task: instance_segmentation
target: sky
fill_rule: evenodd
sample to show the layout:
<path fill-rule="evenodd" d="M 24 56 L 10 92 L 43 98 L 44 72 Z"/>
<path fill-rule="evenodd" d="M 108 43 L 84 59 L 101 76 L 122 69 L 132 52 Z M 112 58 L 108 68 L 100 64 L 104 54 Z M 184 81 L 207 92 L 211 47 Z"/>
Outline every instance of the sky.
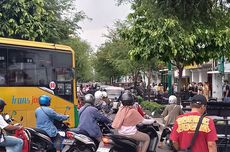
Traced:
<path fill-rule="evenodd" d="M 131 11 L 130 10 L 130 6 L 127 4 L 123 4 L 119 6 L 116 5 L 116 0 L 76 0 L 75 4 L 77 8 L 78 11 L 84 11 L 87 16 L 93 20 L 85 20 L 80 22 L 79 24 L 82 28 L 82 31 L 80 31 L 80 37 L 88 42 L 94 50 L 100 46 L 107 39 L 102 35 L 107 33 L 107 27 L 113 27 L 113 23 L 117 20 L 124 20 Z"/>

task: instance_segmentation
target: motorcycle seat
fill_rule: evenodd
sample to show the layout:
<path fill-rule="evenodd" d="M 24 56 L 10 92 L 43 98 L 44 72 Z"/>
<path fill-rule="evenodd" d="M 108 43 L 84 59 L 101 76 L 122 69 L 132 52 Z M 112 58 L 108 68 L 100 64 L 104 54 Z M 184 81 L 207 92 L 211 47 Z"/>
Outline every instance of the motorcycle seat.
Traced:
<path fill-rule="evenodd" d="M 130 149 L 136 149 L 138 144 L 139 144 L 138 141 L 135 140 L 121 135 L 109 135 L 113 141 L 116 145 L 120 145 L 122 147 L 128 147 L 126 148 L 130 147 Z"/>
<path fill-rule="evenodd" d="M 32 128 L 37 132 L 43 134 L 47 136 L 49 136 L 44 130 L 36 128 Z"/>

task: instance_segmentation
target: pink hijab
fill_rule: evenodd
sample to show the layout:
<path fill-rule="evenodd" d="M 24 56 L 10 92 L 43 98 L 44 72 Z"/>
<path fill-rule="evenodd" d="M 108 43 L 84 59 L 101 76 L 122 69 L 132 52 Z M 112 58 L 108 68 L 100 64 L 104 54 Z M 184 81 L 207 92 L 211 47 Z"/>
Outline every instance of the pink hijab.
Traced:
<path fill-rule="evenodd" d="M 141 115 L 133 106 L 121 106 L 118 111 L 112 124 L 112 127 L 116 129 L 122 128 L 120 127 L 122 126 L 135 126 L 141 122 L 142 122 L 144 118 Z"/>

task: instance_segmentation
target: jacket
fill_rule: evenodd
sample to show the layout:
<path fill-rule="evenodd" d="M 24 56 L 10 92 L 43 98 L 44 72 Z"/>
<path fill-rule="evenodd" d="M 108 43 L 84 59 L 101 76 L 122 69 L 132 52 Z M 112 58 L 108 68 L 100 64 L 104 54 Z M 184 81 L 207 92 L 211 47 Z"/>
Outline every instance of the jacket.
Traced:
<path fill-rule="evenodd" d="M 44 106 L 43 105 L 41 110 L 41 107 L 40 107 L 35 110 L 36 120 L 36 128 L 43 130 L 51 137 L 55 137 L 57 135 L 58 131 L 56 127 L 54 126 L 53 121 L 55 120 L 64 121 L 62 120 L 67 120 L 68 118 L 68 116 L 59 114 L 57 113 L 51 108 Z"/>
<path fill-rule="evenodd" d="M 79 113 L 79 123 L 78 130 L 85 131 L 89 134 L 90 137 L 96 138 L 100 138 L 102 135 L 100 128 L 97 123 L 99 121 L 106 123 L 110 123 L 110 120 L 98 111 L 98 109 L 88 104 L 85 104 L 84 106 L 80 108 Z"/>

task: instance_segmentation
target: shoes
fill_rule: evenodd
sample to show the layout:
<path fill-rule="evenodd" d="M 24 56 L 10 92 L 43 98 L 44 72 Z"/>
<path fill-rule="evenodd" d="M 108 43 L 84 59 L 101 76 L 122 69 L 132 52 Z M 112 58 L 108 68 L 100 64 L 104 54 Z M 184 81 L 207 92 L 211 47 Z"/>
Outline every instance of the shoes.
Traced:
<path fill-rule="evenodd" d="M 158 148 L 163 149 L 163 144 L 164 143 L 160 142 L 159 141 Z"/>

